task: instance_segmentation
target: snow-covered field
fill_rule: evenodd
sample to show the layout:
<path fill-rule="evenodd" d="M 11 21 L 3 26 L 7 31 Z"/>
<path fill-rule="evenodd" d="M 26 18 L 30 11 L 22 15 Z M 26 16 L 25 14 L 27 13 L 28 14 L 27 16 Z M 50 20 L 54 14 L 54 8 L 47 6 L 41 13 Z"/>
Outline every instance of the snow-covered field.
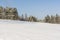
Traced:
<path fill-rule="evenodd" d="M 35 22 L 37 23 L 34 22 L 30 22 L 32 23 L 28 22 L 19 21 L 15 21 L 11 20 L 13 21 L 9 20 L 8 21 L 6 20 L 0 20 L 0 40 L 60 40 L 60 24 L 51 24 L 45 23 L 41 23 Z"/>

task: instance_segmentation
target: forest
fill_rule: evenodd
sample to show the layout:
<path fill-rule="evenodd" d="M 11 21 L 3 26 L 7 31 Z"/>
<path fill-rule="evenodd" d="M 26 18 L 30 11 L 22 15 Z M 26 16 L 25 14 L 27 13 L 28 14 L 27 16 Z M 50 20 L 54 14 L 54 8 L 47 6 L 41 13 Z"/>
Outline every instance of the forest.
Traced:
<path fill-rule="evenodd" d="M 39 22 L 52 23 L 60 23 L 60 15 L 56 14 L 57 15 L 47 15 L 43 18 L 45 19 L 38 19 L 37 17 L 29 15 L 31 16 L 26 15 L 28 14 L 23 14 L 20 16 L 21 15 L 17 15 L 19 14 L 17 10 L 17 8 L 12 8 L 8 7 L 4 8 L 5 7 L 0 6 L 0 19 L 6 19 L 15 20 L 26 21 L 35 22 Z"/>

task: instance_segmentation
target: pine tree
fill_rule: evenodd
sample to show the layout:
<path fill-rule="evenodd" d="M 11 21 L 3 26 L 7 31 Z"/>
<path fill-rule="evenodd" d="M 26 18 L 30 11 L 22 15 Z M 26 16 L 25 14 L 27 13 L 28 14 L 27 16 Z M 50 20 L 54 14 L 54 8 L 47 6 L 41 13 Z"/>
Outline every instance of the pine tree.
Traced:
<path fill-rule="evenodd" d="M 45 18 L 45 22 L 50 23 L 50 16 L 48 14 Z"/>
<path fill-rule="evenodd" d="M 59 23 L 59 15 L 57 13 L 55 19 L 56 23 Z"/>
<path fill-rule="evenodd" d="M 25 21 L 28 21 L 28 18 L 26 13 L 25 16 Z"/>
<path fill-rule="evenodd" d="M 55 23 L 55 18 L 52 14 L 51 17 L 51 21 L 50 19 L 51 23 Z"/>
<path fill-rule="evenodd" d="M 36 22 L 37 22 L 37 18 L 33 16 L 30 16 L 29 19 L 29 21 Z"/>
<path fill-rule="evenodd" d="M 25 21 L 24 18 L 24 16 L 23 13 L 20 20 Z"/>

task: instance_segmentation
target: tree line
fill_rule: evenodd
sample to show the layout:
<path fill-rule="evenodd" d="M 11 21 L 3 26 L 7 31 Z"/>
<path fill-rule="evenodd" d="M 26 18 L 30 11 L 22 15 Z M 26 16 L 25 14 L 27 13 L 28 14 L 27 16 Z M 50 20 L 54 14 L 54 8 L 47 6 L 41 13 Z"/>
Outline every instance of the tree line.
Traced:
<path fill-rule="evenodd" d="M 0 6 L 0 19 L 5 19 L 16 20 L 25 21 L 36 22 L 40 22 L 53 23 L 60 23 L 60 17 L 57 13 L 55 16 L 51 15 L 50 16 L 48 15 L 43 18 L 45 19 L 38 19 L 37 17 L 33 16 L 28 16 L 27 14 L 23 15 L 23 13 L 20 17 L 18 14 L 17 8 L 12 8 L 8 7 L 4 8 L 5 7 Z"/>
<path fill-rule="evenodd" d="M 14 20 L 27 21 L 33 22 L 37 22 L 37 18 L 33 16 L 29 16 L 28 18 L 27 14 L 23 15 L 23 13 L 20 17 L 18 14 L 17 8 L 13 8 L 9 7 L 3 8 L 5 7 L 0 6 L 0 19 L 5 19 Z"/>
<path fill-rule="evenodd" d="M 38 21 L 36 17 L 34 16 L 29 16 L 28 18 L 27 14 L 23 15 L 23 13 L 20 17 L 19 15 L 19 20 L 24 21 L 36 22 Z"/>
<path fill-rule="evenodd" d="M 44 22 L 51 23 L 60 23 L 60 17 L 57 13 L 55 16 L 51 15 L 52 16 L 47 15 L 44 19 Z"/>
<path fill-rule="evenodd" d="M 18 18 L 22 21 L 26 21 L 35 22 L 40 22 L 51 23 L 58 23 L 59 25 L 60 21 L 60 16 L 58 14 L 54 15 L 49 15 L 51 16 L 47 15 L 43 18 L 45 19 L 39 19 L 34 16 L 30 16 L 28 17 L 26 13 L 24 18 L 24 15 L 20 16 L 20 18 Z"/>

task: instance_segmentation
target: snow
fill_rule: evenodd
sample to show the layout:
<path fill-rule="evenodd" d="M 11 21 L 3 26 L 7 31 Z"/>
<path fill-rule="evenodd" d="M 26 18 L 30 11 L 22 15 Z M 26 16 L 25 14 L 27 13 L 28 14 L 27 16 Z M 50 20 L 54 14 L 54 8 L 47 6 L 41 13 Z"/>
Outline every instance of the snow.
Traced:
<path fill-rule="evenodd" d="M 14 20 L 16 21 L 10 20 L 0 20 L 0 40 L 60 40 L 60 24 L 52 24 L 46 23 L 34 22 L 30 22 L 18 21 Z"/>

